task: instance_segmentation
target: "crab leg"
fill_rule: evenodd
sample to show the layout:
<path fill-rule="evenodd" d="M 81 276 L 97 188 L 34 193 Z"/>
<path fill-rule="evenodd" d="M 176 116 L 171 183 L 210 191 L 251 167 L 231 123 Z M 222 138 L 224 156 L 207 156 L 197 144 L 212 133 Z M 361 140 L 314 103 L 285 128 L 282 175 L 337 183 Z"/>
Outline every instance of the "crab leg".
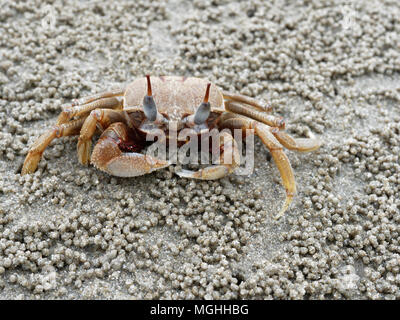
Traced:
<path fill-rule="evenodd" d="M 36 169 L 43 153 L 47 146 L 56 138 L 74 135 L 78 135 L 84 121 L 84 119 L 77 119 L 61 125 L 56 125 L 40 136 L 35 142 L 30 149 L 25 159 L 22 169 L 21 173 L 22 175 L 30 173 L 33 173 Z"/>
<path fill-rule="evenodd" d="M 117 122 L 111 124 L 103 133 L 94 148 L 91 158 L 91 163 L 99 169 L 115 176 L 124 177 L 132 177 L 146 174 L 151 172 L 169 166 L 168 162 L 151 156 L 133 152 L 122 152 L 119 146 L 122 143 L 127 144 L 132 143 L 129 137 L 129 130 L 125 124 L 121 122 Z"/>
<path fill-rule="evenodd" d="M 117 88 L 119 89 L 110 90 L 91 95 L 78 99 L 73 100 L 73 105 L 81 105 L 86 104 L 90 102 L 104 98 L 120 96 L 124 95 L 125 91 L 125 88 Z"/>
<path fill-rule="evenodd" d="M 266 124 L 272 127 L 284 128 L 285 122 L 283 118 L 270 115 L 260 111 L 252 109 L 243 104 L 239 102 L 231 101 L 226 101 L 225 106 L 226 110 L 236 114 L 242 115 L 248 117 Z"/>
<path fill-rule="evenodd" d="M 280 218 L 289 207 L 296 192 L 296 187 L 294 175 L 290 162 L 283 150 L 282 146 L 272 133 L 270 132 L 271 127 L 257 121 L 240 117 L 236 118 L 231 117 L 222 122 L 220 126 L 234 129 L 235 128 L 244 130 L 247 129 L 254 129 L 256 134 L 259 136 L 264 144 L 269 150 L 280 173 L 283 184 L 286 190 L 286 199 L 284 204 L 279 213 L 275 217 L 275 219 Z"/>
<path fill-rule="evenodd" d="M 183 169 L 175 173 L 181 177 L 190 178 L 206 180 L 214 180 L 219 179 L 233 172 L 235 168 L 240 165 L 240 155 L 238 149 L 237 144 L 231 134 L 223 131 L 224 132 L 219 133 L 219 145 L 221 152 L 218 165 L 214 165 L 203 168 L 196 171 L 192 171 Z"/>
<path fill-rule="evenodd" d="M 321 144 L 320 140 L 313 136 L 309 138 L 296 138 L 296 139 L 292 137 L 285 132 L 281 131 L 277 128 L 272 128 L 271 131 L 272 133 L 283 146 L 291 150 L 293 150 L 301 152 L 306 152 L 313 151 L 317 149 L 321 146 Z"/>
<path fill-rule="evenodd" d="M 123 99 L 120 97 L 106 97 L 100 96 L 100 98 L 96 100 L 91 100 L 95 96 L 91 96 L 81 101 L 86 101 L 85 104 L 81 104 L 74 106 L 75 105 L 64 106 L 62 111 L 59 116 L 57 120 L 57 124 L 62 124 L 67 122 L 74 117 L 75 117 L 87 114 L 91 111 L 97 109 L 102 108 L 119 109 L 123 109 Z M 102 95 L 110 94 L 113 92 L 107 92 Z"/>
<path fill-rule="evenodd" d="M 111 123 L 118 122 L 126 122 L 128 118 L 127 113 L 123 110 L 101 109 L 97 109 L 90 112 L 89 116 L 84 120 L 78 141 L 77 149 L 79 162 L 82 164 L 87 165 L 90 159 L 90 151 L 92 142 L 91 140 L 96 130 L 98 123 L 103 128 L 107 128 Z"/>
<path fill-rule="evenodd" d="M 273 109 L 272 108 L 269 104 L 264 105 L 260 104 L 257 100 L 240 94 L 225 91 L 223 92 L 222 92 L 224 99 L 240 102 L 244 103 L 259 110 L 260 111 L 265 112 L 269 112 Z"/>

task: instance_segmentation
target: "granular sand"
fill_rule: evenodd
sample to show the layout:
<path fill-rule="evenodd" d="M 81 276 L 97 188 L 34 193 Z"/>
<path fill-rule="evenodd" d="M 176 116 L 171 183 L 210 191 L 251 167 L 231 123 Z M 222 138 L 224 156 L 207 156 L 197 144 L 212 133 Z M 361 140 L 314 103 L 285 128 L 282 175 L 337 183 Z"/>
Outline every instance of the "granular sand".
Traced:
<path fill-rule="evenodd" d="M 400 3 L 391 0 L 345 1 L 312 0 L 296 1 L 233 0 L 155 1 L 143 0 L 77 1 L 0 1 L 0 299 L 377 299 L 400 299 L 400 249 L 399 244 L 400 200 Z M 154 75 L 177 75 L 206 77 L 222 88 L 269 101 L 274 108 L 274 114 L 283 116 L 287 122 L 287 130 L 293 137 L 303 137 L 310 130 L 321 138 L 323 145 L 318 151 L 307 154 L 286 151 L 296 174 L 298 193 L 286 215 L 276 222 L 273 218 L 285 199 L 279 173 L 266 148 L 256 139 L 255 172 L 249 176 L 232 176 L 216 181 L 196 181 L 181 179 L 173 174 L 173 168 L 132 179 L 117 178 L 77 163 L 76 137 L 57 139 L 46 150 L 37 172 L 22 177 L 19 173 L 24 157 L 35 139 L 55 122 L 62 105 L 76 98 L 125 84 L 148 73 Z"/>

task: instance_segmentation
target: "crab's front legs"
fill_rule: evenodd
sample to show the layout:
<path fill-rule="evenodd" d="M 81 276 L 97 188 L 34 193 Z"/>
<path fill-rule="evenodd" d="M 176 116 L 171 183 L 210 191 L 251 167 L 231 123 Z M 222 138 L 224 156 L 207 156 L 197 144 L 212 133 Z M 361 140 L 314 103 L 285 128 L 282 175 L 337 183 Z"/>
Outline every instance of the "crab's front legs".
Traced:
<path fill-rule="evenodd" d="M 230 133 L 223 131 L 218 134 L 218 146 L 220 151 L 219 164 L 206 167 L 197 171 L 193 171 L 182 169 L 175 173 L 181 177 L 190 178 L 206 180 L 212 180 L 219 179 L 233 172 L 240 164 L 240 156 L 236 142 Z"/>
<path fill-rule="evenodd" d="M 287 157 L 283 150 L 282 144 L 289 149 L 305 152 L 317 149 L 320 145 L 319 140 L 314 138 L 308 139 L 295 139 L 276 128 L 273 128 L 260 122 L 239 116 L 240 117 L 232 117 L 225 120 L 220 125 L 223 127 L 242 129 L 253 129 L 255 132 L 261 139 L 263 143 L 269 150 L 280 173 L 283 184 L 286 190 L 286 200 L 281 210 L 275 218 L 281 217 L 288 208 L 296 192 L 296 185 L 293 170 Z"/>
<path fill-rule="evenodd" d="M 124 177 L 132 177 L 146 174 L 151 172 L 169 166 L 168 162 L 151 156 L 133 152 L 123 152 L 120 148 L 121 143 L 124 145 L 128 145 L 135 142 L 130 140 L 129 130 L 125 124 L 121 122 L 117 122 L 111 124 L 102 134 L 94 148 L 91 159 L 91 163 L 99 169 L 115 176 Z"/>
<path fill-rule="evenodd" d="M 77 119 L 61 125 L 56 125 L 40 136 L 34 143 L 30 149 L 25 159 L 21 172 L 22 175 L 34 172 L 37 168 L 39 162 L 44 151 L 51 142 L 56 138 L 67 136 L 76 135 L 78 134 L 82 126 L 84 119 Z"/>

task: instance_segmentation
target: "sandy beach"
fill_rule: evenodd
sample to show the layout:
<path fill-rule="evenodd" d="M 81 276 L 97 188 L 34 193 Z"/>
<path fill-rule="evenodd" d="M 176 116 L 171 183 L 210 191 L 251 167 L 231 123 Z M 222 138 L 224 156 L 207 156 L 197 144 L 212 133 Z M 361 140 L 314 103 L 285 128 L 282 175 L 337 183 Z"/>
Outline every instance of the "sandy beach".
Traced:
<path fill-rule="evenodd" d="M 400 2 L 389 0 L 236 1 L 228 0 L 49 1 L 29 0 L 21 2 L 0 0 L 0 299 L 400 299 Z M 21 176 L 21 167 L 29 148 L 38 137 L 56 123 L 61 107 L 75 99 L 112 88 L 124 86 L 145 74 L 194 76 L 207 78 L 224 90 L 240 93 L 272 104 L 273 114 L 285 118 L 287 133 L 296 138 L 305 138 L 311 130 L 324 144 L 311 154 L 286 151 L 295 173 L 298 194 L 282 219 L 274 220 L 286 196 L 277 167 L 259 138 L 255 139 L 255 170 L 250 176 L 232 175 L 216 181 L 191 180 L 177 177 L 174 166 L 137 178 L 113 177 L 93 167 L 79 164 L 76 152 L 77 136 L 55 139 L 46 150 L 36 173 Z"/>

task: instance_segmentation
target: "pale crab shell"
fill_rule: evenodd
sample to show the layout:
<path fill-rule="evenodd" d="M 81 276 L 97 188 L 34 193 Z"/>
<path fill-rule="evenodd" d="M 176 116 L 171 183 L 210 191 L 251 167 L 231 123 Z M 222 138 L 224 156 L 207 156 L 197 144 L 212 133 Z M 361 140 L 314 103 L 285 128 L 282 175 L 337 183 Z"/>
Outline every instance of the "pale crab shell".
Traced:
<path fill-rule="evenodd" d="M 194 114 L 198 107 L 204 99 L 207 84 L 211 82 L 203 78 L 174 76 L 162 76 L 158 77 L 151 77 L 152 94 L 159 112 L 168 116 L 170 120 L 175 121 L 181 120 L 183 116 Z M 124 107 L 141 106 L 143 103 L 143 99 L 147 92 L 147 80 L 143 77 L 135 80 L 129 84 L 126 90 L 124 98 Z M 224 98 L 219 88 L 212 83 L 210 89 L 209 101 L 211 105 L 211 111 L 215 111 L 220 112 L 224 111 Z"/>

